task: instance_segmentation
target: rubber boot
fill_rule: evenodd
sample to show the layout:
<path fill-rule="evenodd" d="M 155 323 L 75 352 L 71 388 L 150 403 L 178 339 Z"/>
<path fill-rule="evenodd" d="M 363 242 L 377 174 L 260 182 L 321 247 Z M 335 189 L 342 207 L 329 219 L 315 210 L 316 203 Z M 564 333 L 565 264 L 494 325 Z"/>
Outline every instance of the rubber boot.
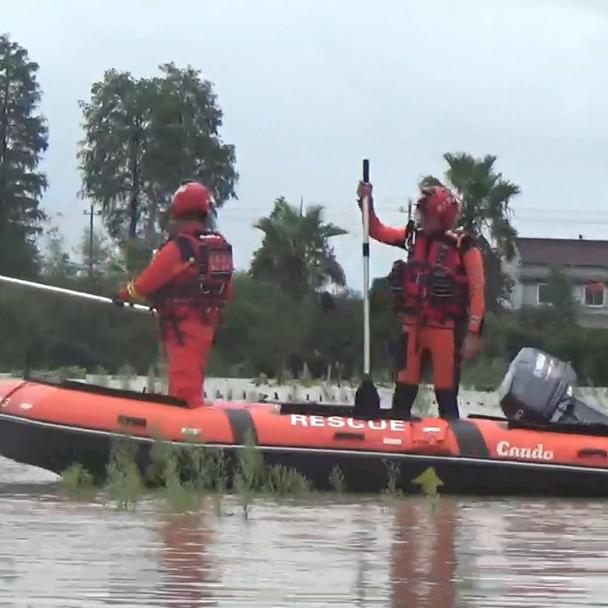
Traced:
<path fill-rule="evenodd" d="M 435 389 L 435 394 L 438 406 L 439 416 L 444 419 L 457 419 L 460 417 L 457 399 L 457 395 L 458 391 L 453 389 Z"/>
<path fill-rule="evenodd" d="M 392 403 L 392 408 L 389 412 L 389 416 L 394 419 L 403 420 L 411 420 L 411 411 L 418 392 L 418 387 L 419 386 L 401 383 L 397 383 L 394 391 Z"/>

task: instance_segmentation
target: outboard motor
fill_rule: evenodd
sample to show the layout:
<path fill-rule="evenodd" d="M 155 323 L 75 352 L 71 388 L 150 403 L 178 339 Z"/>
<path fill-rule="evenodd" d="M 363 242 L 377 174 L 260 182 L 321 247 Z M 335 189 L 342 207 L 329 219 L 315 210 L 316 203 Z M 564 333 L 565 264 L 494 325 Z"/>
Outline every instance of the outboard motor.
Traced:
<path fill-rule="evenodd" d="M 523 348 L 512 362 L 506 375 L 498 391 L 500 404 L 507 418 L 540 423 L 585 424 L 597 424 L 608 425 L 608 415 L 603 413 L 574 397 L 573 388 L 577 380 L 577 376 L 571 365 L 534 348 Z"/>

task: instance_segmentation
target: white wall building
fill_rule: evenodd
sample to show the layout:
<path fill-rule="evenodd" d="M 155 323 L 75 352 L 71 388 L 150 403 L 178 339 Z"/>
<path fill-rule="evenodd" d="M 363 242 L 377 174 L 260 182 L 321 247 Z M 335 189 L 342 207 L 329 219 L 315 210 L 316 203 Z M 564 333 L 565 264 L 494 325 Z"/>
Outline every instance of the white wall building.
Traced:
<path fill-rule="evenodd" d="M 505 268 L 515 282 L 511 297 L 511 303 L 514 308 L 537 306 L 547 303 L 547 280 L 552 269 L 557 268 L 569 278 L 573 286 L 573 294 L 580 307 L 580 325 L 587 327 L 608 327 L 608 241 L 572 239 L 517 238 L 517 257 Z"/>

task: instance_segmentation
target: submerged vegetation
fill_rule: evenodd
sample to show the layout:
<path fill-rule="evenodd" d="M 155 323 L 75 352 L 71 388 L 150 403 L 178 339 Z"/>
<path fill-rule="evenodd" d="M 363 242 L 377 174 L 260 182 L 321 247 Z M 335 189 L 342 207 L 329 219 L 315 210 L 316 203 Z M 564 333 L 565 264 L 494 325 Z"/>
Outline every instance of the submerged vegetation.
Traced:
<path fill-rule="evenodd" d="M 79 493 L 84 491 L 88 491 L 94 488 L 94 480 L 92 475 L 80 464 L 76 463 L 68 467 L 61 475 L 61 484 L 70 492 L 75 493 Z"/>
<path fill-rule="evenodd" d="M 344 493 L 347 489 L 345 478 L 343 473 L 340 467 L 337 465 L 332 468 L 329 479 L 329 483 L 331 490 L 337 493 Z"/>
<path fill-rule="evenodd" d="M 386 472 L 387 476 L 387 485 L 384 491 L 384 494 L 391 497 L 400 496 L 403 492 L 398 488 L 401 474 L 401 467 L 399 463 L 394 461 L 385 461 Z"/>
<path fill-rule="evenodd" d="M 111 452 L 104 485 L 96 486 L 94 477 L 80 464 L 74 463 L 63 472 L 61 483 L 71 495 L 102 491 L 118 509 L 133 510 L 148 491 L 152 497 L 161 497 L 172 511 L 187 512 L 200 510 L 205 497 L 214 497 L 220 514 L 222 496 L 231 493 L 240 498 L 244 516 L 248 516 L 253 500 L 263 497 L 301 497 L 311 495 L 314 491 L 312 483 L 298 471 L 280 464 L 267 464 L 260 451 L 250 444 L 240 449 L 235 459 L 228 459 L 222 449 L 197 443 L 178 445 L 158 439 L 150 446 L 145 473 L 141 472 L 142 454 L 140 446 L 131 437 L 125 436 L 114 441 Z M 386 487 L 381 494 L 390 499 L 400 499 L 405 495 L 401 489 L 402 471 L 399 462 L 386 460 Z M 438 496 L 442 482 L 433 468 L 429 468 L 411 482 L 421 487 L 421 493 L 435 500 Z M 343 494 L 348 491 L 345 475 L 337 464 L 332 469 L 328 479 L 330 493 Z"/>
<path fill-rule="evenodd" d="M 248 512 L 251 501 L 257 496 L 299 496 L 312 492 L 312 486 L 305 477 L 293 469 L 280 465 L 265 464 L 261 453 L 252 446 L 246 446 L 240 451 L 236 462 L 228 463 L 222 448 L 204 447 L 200 444 L 176 445 L 166 441 L 156 440 L 150 449 L 145 475 L 141 474 L 139 465 L 140 449 L 136 442 L 126 436 L 114 441 L 107 469 L 105 485 L 96 488 L 93 476 L 79 463 L 72 464 L 62 474 L 61 483 L 71 493 L 95 489 L 103 489 L 118 509 L 134 509 L 147 488 L 163 497 L 170 508 L 177 511 L 194 511 L 198 509 L 204 496 L 212 494 L 220 498 L 229 490 L 241 497 L 244 511 Z"/>
<path fill-rule="evenodd" d="M 118 508 L 123 509 L 134 508 L 142 495 L 144 487 L 144 482 L 136 460 L 138 447 L 136 443 L 125 437 L 118 440 L 114 443 L 110 456 L 110 461 L 107 468 L 107 478 L 106 491 Z"/>

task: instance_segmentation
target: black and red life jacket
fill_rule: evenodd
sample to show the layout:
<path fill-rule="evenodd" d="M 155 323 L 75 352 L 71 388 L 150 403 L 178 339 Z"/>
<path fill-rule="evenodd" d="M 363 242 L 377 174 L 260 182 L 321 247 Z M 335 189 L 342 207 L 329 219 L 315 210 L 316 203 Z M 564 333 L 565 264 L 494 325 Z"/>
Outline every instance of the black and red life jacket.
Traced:
<path fill-rule="evenodd" d="M 168 242 L 174 242 L 179 249 L 182 262 L 186 265 L 184 271 L 154 294 L 154 299 L 160 308 L 167 308 L 173 306 L 181 307 L 186 306 L 208 311 L 213 310 L 221 310 L 226 304 L 229 286 L 234 270 L 233 264 L 232 247 L 221 234 L 215 232 L 185 233 L 175 234 Z"/>
<path fill-rule="evenodd" d="M 388 278 L 395 300 L 395 308 L 400 312 L 417 315 L 426 320 L 443 322 L 449 319 L 458 320 L 466 318 L 468 310 L 468 292 L 469 284 L 462 258 L 463 249 L 470 244 L 470 237 L 464 232 L 447 232 L 431 238 L 418 230 L 406 263 L 402 259 L 395 262 Z"/>

